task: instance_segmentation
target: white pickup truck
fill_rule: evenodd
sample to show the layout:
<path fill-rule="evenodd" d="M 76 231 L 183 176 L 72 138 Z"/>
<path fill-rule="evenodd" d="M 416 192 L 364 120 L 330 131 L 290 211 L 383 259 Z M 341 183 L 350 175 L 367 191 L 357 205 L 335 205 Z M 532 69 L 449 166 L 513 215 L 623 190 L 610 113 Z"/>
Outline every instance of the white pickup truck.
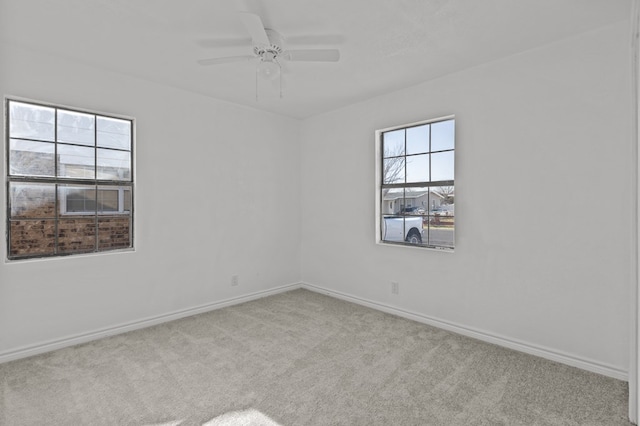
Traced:
<path fill-rule="evenodd" d="M 422 217 L 400 216 L 386 216 L 383 218 L 382 231 L 382 240 L 392 242 L 407 242 L 413 244 L 422 244 L 423 226 Z"/>

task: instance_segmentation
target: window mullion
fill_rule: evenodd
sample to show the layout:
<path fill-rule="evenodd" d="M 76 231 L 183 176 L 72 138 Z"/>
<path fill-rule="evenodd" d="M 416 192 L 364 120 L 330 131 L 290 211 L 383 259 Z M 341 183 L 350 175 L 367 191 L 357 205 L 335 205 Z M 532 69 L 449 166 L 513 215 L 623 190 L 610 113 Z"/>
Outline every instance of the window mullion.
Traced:
<path fill-rule="evenodd" d="M 97 146 L 97 132 L 98 122 L 97 117 L 98 116 L 94 115 L 94 177 L 95 199 L 94 231 L 95 232 L 94 245 L 94 251 L 97 252 L 99 251 L 99 232 L 98 209 L 98 180 L 97 171 L 98 167 Z"/>
<path fill-rule="evenodd" d="M 450 186 L 454 186 L 454 180 L 449 180 L 445 181 L 440 181 L 426 182 L 428 181 L 405 183 L 401 183 L 381 184 L 383 189 L 405 188 L 420 187 L 431 187 Z"/>
<path fill-rule="evenodd" d="M 406 210 L 407 206 L 406 195 L 406 186 L 403 189 L 403 197 L 402 199 L 403 201 L 400 213 L 403 213 L 402 228 L 403 234 L 402 232 L 403 239 L 407 235 L 406 228 Z M 406 185 L 407 181 L 407 131 L 408 130 L 404 129 L 404 176 L 404 184 Z"/>
<path fill-rule="evenodd" d="M 55 195 L 54 199 L 55 204 L 54 209 L 55 207 L 54 218 L 55 216 L 54 225 L 54 255 L 59 254 L 59 233 L 60 207 L 61 209 L 59 198 L 59 184 L 56 182 L 54 186 L 55 190 Z M 58 110 L 59 109 L 55 108 L 54 119 L 54 179 L 58 180 L 57 179 L 59 174 L 58 169 Z M 66 204 L 65 209 L 66 211 Z"/>

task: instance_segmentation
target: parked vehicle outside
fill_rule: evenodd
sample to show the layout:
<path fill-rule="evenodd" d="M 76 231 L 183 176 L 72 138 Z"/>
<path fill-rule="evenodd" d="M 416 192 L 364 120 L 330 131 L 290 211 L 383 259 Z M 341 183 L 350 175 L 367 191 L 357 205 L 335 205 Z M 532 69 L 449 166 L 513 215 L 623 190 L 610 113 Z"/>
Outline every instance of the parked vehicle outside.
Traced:
<path fill-rule="evenodd" d="M 450 204 L 448 205 L 443 205 L 429 211 L 429 215 L 434 216 L 454 216 L 454 204 Z"/>
<path fill-rule="evenodd" d="M 410 207 L 406 207 L 401 209 L 399 213 L 402 214 L 420 215 L 426 213 L 426 210 L 423 208 L 418 206 L 412 207 L 414 206 Z"/>
<path fill-rule="evenodd" d="M 382 240 L 392 242 L 405 242 L 413 244 L 422 244 L 423 238 L 423 221 L 421 217 L 391 216 L 387 216 L 383 218 Z"/>

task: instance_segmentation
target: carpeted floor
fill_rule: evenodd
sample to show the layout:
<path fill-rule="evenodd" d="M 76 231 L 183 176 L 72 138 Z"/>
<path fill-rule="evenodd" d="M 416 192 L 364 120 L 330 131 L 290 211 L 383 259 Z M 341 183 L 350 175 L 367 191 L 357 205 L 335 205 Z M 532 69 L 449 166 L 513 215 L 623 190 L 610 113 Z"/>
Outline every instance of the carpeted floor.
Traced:
<path fill-rule="evenodd" d="M 294 291 L 22 360 L 0 365 L 0 425 L 242 425 L 563 425 L 627 425 L 627 383 L 491 345 L 377 311 L 304 290 Z"/>

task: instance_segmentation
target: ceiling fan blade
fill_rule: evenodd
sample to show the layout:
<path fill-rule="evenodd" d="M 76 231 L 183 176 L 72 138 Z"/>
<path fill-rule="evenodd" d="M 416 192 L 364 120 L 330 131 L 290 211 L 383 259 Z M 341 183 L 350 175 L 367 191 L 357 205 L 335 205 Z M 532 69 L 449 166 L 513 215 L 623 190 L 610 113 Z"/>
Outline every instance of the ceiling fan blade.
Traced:
<path fill-rule="evenodd" d="M 244 12 L 239 12 L 240 17 L 243 23 L 251 37 L 254 44 L 261 45 L 270 45 L 270 42 L 261 19 L 258 15 L 252 13 Z"/>
<path fill-rule="evenodd" d="M 254 58 L 254 56 L 248 55 L 244 55 L 242 56 L 235 56 L 215 58 L 206 59 L 198 60 L 198 63 L 203 66 L 214 65 L 237 62 L 248 61 Z"/>
<path fill-rule="evenodd" d="M 344 36 L 335 34 L 326 34 L 322 35 L 301 35 L 295 36 L 287 35 L 286 40 L 287 44 L 310 45 L 333 45 L 340 44 L 344 42 Z"/>
<path fill-rule="evenodd" d="M 302 61 L 325 62 L 337 62 L 340 58 L 340 51 L 337 49 L 301 49 L 299 50 L 289 50 L 284 52 L 284 57 L 291 61 Z"/>
<path fill-rule="evenodd" d="M 205 48 L 233 47 L 248 46 L 250 45 L 252 40 L 249 38 L 214 38 L 212 39 L 205 39 L 197 40 L 196 42 L 198 46 Z"/>

